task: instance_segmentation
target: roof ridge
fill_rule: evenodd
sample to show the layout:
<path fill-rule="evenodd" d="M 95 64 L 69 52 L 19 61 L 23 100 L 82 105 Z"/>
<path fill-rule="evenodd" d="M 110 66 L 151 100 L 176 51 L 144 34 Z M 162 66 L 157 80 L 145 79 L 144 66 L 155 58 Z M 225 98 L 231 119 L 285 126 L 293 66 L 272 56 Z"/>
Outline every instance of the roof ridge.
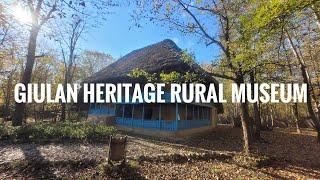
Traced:
<path fill-rule="evenodd" d="M 153 44 L 148 45 L 144 47 L 137 49 L 134 50 L 130 52 L 124 56 L 118 59 L 116 62 L 122 60 L 120 59 L 125 59 L 131 55 L 144 50 L 150 49 L 156 46 L 163 45 L 171 45 L 175 49 L 179 51 L 181 51 L 181 50 L 176 44 L 175 42 L 170 39 L 165 39 L 161 41 Z"/>

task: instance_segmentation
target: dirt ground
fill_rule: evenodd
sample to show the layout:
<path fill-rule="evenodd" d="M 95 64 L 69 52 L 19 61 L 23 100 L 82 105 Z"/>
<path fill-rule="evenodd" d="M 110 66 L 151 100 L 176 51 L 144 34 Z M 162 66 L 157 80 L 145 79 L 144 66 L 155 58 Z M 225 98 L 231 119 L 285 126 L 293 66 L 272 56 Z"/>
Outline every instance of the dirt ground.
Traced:
<path fill-rule="evenodd" d="M 135 135 L 130 135 L 127 150 L 128 162 L 126 167 L 117 169 L 110 170 L 103 165 L 106 158 L 107 150 L 107 144 L 100 144 L 91 143 L 86 144 L 72 143 L 38 144 L 7 144 L 3 142 L 0 145 L 0 179 L 25 178 L 35 179 L 42 178 L 61 179 L 59 178 L 108 179 L 228 179 L 320 179 L 320 145 L 316 143 L 316 133 L 311 130 L 303 129 L 301 134 L 296 134 L 293 129 L 275 129 L 271 131 L 262 132 L 262 138 L 267 141 L 263 143 L 255 143 L 254 148 L 254 157 L 266 159 L 265 163 L 255 164 L 242 162 L 252 162 L 244 157 L 241 153 L 242 148 L 241 129 L 226 127 L 219 127 L 211 133 L 191 138 L 166 140 Z"/>

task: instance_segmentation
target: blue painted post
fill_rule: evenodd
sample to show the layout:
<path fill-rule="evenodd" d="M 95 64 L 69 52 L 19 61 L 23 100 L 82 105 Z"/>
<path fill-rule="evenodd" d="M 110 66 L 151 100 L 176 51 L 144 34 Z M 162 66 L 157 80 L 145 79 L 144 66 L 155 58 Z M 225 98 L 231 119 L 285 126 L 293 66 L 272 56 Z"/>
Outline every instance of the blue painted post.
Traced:
<path fill-rule="evenodd" d="M 186 113 L 185 116 L 186 117 L 185 119 L 186 121 L 188 117 L 188 113 L 187 104 L 186 102 L 185 113 Z"/>
<path fill-rule="evenodd" d="M 133 124 L 134 114 L 134 104 L 132 104 L 132 117 L 131 122 L 132 120 L 132 127 L 134 123 Z"/>
<path fill-rule="evenodd" d="M 184 124 L 187 124 L 187 123 L 189 124 L 189 122 L 188 122 L 188 107 L 187 107 L 187 103 L 186 103 L 186 109 L 185 112 L 186 114 L 185 114 L 186 118 L 185 118 L 185 121 Z M 184 125 L 185 126 L 185 125 Z M 184 127 L 185 128 L 185 127 Z"/>
<path fill-rule="evenodd" d="M 202 114 L 201 112 L 202 116 L 203 121 L 205 119 L 204 108 L 206 107 L 202 107 L 201 111 L 202 109 Z"/>
<path fill-rule="evenodd" d="M 122 107 L 123 105 L 122 109 L 123 107 L 122 118 L 123 123 L 125 123 L 124 117 L 125 105 L 123 103 Z"/>
<path fill-rule="evenodd" d="M 142 127 L 144 127 L 144 105 L 143 103 L 142 116 Z"/>
<path fill-rule="evenodd" d="M 175 126 L 175 130 L 179 129 L 178 128 L 178 112 L 179 114 L 178 109 L 178 103 L 176 103 L 176 113 Z"/>
<path fill-rule="evenodd" d="M 193 104 L 193 111 L 192 120 L 196 119 L 194 117 L 195 112 L 194 114 L 194 108 L 195 106 Z"/>
<path fill-rule="evenodd" d="M 161 129 L 161 102 L 159 105 L 159 129 Z"/>

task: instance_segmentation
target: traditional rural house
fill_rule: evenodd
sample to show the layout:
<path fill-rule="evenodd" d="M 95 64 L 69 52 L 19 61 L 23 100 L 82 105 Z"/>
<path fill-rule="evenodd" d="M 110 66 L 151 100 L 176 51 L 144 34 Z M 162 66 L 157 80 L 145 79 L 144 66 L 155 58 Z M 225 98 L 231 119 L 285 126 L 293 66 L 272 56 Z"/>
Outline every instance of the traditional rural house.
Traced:
<path fill-rule="evenodd" d="M 174 104 L 170 103 L 157 103 L 153 104 L 141 103 L 117 103 L 115 104 L 91 104 L 88 113 L 88 119 L 97 122 L 104 122 L 108 123 L 113 122 L 119 128 L 125 130 L 131 130 L 137 133 L 160 136 L 184 136 L 210 130 L 216 126 L 218 118 L 216 114 L 222 112 L 222 104 L 206 103 L 178 103 Z M 197 64 L 191 64 L 181 59 L 183 52 L 172 40 L 165 40 L 160 42 L 134 51 L 119 59 L 119 60 L 103 69 L 89 78 L 86 82 L 95 83 L 146 83 L 146 78 L 128 76 L 136 68 L 157 76 L 162 73 L 169 73 L 174 71 L 181 74 L 185 74 L 187 72 L 195 74 L 203 79 L 203 84 L 218 83 L 215 79 L 206 72 Z M 164 95 L 168 98 L 168 92 Z"/>

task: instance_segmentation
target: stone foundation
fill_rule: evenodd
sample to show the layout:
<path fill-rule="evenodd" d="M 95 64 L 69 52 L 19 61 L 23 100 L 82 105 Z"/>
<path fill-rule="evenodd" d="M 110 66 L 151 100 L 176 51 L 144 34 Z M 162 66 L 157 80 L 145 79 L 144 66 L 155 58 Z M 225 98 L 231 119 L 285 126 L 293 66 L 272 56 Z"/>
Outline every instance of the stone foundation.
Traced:
<path fill-rule="evenodd" d="M 167 131 L 152 129 L 134 128 L 135 127 L 122 126 L 116 125 L 117 129 L 137 134 L 148 135 L 146 136 L 163 137 L 171 138 L 174 137 L 185 137 L 197 135 L 210 132 L 214 129 L 212 126 L 206 126 L 198 128 L 189 129 L 174 131 Z"/>

